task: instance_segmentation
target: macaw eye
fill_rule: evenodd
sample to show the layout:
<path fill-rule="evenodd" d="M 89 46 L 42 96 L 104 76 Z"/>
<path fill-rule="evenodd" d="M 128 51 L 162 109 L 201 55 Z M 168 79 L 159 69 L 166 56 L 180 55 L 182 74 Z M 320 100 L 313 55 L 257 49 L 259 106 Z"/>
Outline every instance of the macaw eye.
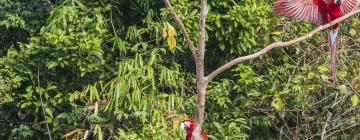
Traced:
<path fill-rule="evenodd" d="M 190 123 L 188 122 L 183 122 L 182 121 L 181 126 L 182 129 L 187 131 L 187 129 L 188 131 L 190 127 Z"/>
<path fill-rule="evenodd" d="M 343 0 L 335 0 L 335 4 L 340 5 L 342 1 Z"/>

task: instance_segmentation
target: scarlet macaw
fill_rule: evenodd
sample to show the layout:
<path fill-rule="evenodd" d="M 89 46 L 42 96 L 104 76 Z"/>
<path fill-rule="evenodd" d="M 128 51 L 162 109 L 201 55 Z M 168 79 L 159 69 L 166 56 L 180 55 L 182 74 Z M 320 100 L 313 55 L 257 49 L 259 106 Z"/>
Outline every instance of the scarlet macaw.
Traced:
<path fill-rule="evenodd" d="M 194 130 L 195 126 L 195 124 L 194 120 L 183 120 L 181 123 L 181 128 L 187 131 L 187 133 L 186 140 L 192 140 L 192 134 Z M 205 132 L 203 131 L 201 131 L 200 136 L 201 136 L 201 140 L 207 140 L 207 137 Z"/>
<path fill-rule="evenodd" d="M 328 1 L 320 0 L 278 0 L 273 6 L 273 10 L 281 14 L 282 15 L 287 16 L 291 18 L 303 20 L 311 22 L 318 26 L 328 23 L 346 14 L 354 9 L 357 5 L 357 0 L 326 0 Z M 333 82 L 334 85 L 336 85 L 336 61 L 337 41 L 337 36 L 339 25 L 340 24 L 336 24 L 330 28 L 328 34 L 328 40 L 329 48 L 331 55 L 331 67 Z"/>

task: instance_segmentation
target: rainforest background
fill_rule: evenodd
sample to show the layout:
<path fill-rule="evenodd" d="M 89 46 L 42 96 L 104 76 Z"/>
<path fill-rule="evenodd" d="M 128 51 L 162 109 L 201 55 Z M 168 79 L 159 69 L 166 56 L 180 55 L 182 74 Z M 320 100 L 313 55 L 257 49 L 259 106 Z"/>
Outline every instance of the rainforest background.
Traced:
<path fill-rule="evenodd" d="M 117 139 L 121 140 L 146 139 L 185 139 L 185 132 L 178 128 L 180 120 L 195 118 L 196 98 L 195 65 L 191 54 L 181 33 L 161 0 L 0 0 L 0 139 L 24 140 L 61 139 Z M 360 22 L 357 15 L 342 24 L 340 31 L 338 58 L 338 84 L 335 88 L 331 83 L 329 64 L 330 60 L 325 31 L 306 41 L 286 48 L 278 48 L 259 58 L 238 65 L 220 75 L 208 85 L 206 97 L 206 118 L 203 128 L 211 139 L 227 140 L 236 139 L 321 139 L 360 139 L 360 120 L 359 96 L 360 88 L 358 76 L 360 65 Z M 253 53 L 276 41 L 289 40 L 306 34 L 315 28 L 311 24 L 282 17 L 274 13 L 271 9 L 272 0 L 210 0 L 208 9 L 205 66 L 206 74 L 234 58 Z M 196 42 L 199 16 L 199 1 L 187 0 L 171 0 L 172 5 L 189 32 L 192 39 Z"/>

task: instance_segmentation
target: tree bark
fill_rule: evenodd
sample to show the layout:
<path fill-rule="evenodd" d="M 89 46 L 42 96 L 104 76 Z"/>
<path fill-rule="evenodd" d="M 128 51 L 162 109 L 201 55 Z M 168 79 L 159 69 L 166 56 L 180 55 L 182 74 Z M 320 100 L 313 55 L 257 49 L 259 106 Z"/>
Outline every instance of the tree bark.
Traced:
<path fill-rule="evenodd" d="M 197 118 L 195 127 L 195 131 L 193 133 L 193 138 L 196 140 L 197 140 L 200 138 L 200 134 L 204 120 L 205 106 L 205 96 L 206 92 L 207 82 L 204 76 L 204 66 L 203 62 L 205 61 L 198 60 L 202 62 L 196 63 L 196 64 L 197 90 L 197 108 L 196 112 Z"/>
<path fill-rule="evenodd" d="M 200 138 L 200 134 L 204 120 L 205 106 L 205 98 L 207 83 L 208 83 L 204 73 L 204 63 L 205 49 L 206 43 L 205 45 L 206 37 L 206 28 L 205 30 L 206 22 L 206 17 L 208 12 L 207 9 L 207 0 L 201 0 L 201 6 L 200 15 L 199 26 L 200 24 L 199 31 L 199 44 L 197 52 L 195 58 L 196 68 L 197 88 L 197 109 L 196 113 L 197 117 L 195 127 L 195 129 L 193 133 L 193 139 L 195 140 L 199 140 Z"/>

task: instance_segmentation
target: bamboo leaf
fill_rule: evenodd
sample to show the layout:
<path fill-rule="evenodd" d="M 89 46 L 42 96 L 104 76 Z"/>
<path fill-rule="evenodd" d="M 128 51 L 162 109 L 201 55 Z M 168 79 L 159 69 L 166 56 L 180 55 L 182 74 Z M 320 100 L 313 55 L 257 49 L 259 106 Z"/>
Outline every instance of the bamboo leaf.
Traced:
<path fill-rule="evenodd" d="M 75 129 L 67 133 L 63 136 L 63 138 L 68 137 L 75 134 L 76 133 L 82 130 L 78 128 L 76 129 Z"/>

